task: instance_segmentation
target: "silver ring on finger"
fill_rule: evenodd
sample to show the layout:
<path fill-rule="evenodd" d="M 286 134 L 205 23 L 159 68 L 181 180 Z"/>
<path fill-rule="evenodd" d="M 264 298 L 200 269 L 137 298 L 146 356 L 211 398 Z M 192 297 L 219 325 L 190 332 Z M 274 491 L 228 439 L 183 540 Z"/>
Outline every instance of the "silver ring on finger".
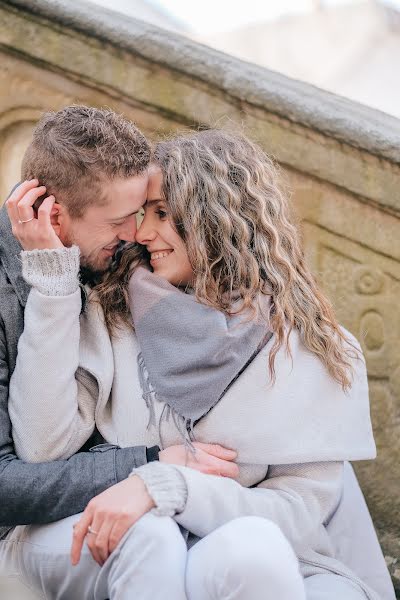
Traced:
<path fill-rule="evenodd" d="M 20 224 L 24 224 L 32 221 L 32 219 L 33 221 L 35 217 L 32 217 L 32 218 L 25 220 L 19 220 L 18 223 Z"/>
<path fill-rule="evenodd" d="M 96 531 L 89 525 L 87 533 L 90 534 L 94 535 L 98 535 L 98 532 Z"/>

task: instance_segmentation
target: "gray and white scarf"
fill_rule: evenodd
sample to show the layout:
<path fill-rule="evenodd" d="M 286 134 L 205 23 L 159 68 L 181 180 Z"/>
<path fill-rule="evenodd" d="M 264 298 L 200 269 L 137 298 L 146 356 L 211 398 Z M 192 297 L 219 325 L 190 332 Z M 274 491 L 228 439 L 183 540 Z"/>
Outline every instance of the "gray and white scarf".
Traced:
<path fill-rule="evenodd" d="M 138 357 L 138 370 L 144 398 L 150 412 L 149 424 L 155 425 L 154 401 L 162 401 L 172 415 L 178 428 L 184 436 L 192 431 L 193 425 L 213 408 L 236 379 L 272 336 L 267 320 L 270 306 L 270 297 L 261 295 L 256 314 L 243 313 L 230 316 L 211 307 L 199 303 L 193 295 L 186 293 L 143 267 L 139 267 L 132 276 L 129 285 L 130 310 L 141 351 Z"/>

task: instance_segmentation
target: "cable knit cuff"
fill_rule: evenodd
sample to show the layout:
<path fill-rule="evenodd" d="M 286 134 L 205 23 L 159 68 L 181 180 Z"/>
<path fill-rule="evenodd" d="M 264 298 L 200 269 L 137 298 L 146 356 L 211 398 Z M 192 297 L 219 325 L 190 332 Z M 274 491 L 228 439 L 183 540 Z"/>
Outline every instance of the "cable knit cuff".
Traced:
<path fill-rule="evenodd" d="M 69 248 L 62 248 L 46 250 L 33 250 L 21 252 L 22 269 L 22 275 L 27 283 L 44 295 L 49 296 L 65 296 L 74 293 L 79 287 L 80 251 L 76 245 Z"/>
<path fill-rule="evenodd" d="M 133 469 L 130 475 L 137 475 L 141 478 L 145 485 L 156 506 L 152 511 L 155 515 L 173 517 L 174 515 L 183 511 L 186 504 L 188 492 L 186 482 L 182 474 L 175 468 L 171 465 L 156 462 L 152 462 Z"/>

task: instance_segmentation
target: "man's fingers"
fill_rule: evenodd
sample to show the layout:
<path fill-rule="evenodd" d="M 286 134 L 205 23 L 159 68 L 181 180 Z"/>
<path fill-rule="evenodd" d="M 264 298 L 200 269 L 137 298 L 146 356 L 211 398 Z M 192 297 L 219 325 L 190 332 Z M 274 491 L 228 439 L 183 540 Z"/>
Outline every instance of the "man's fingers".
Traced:
<path fill-rule="evenodd" d="M 88 528 L 91 522 L 92 518 L 91 514 L 84 512 L 80 520 L 75 524 L 73 532 L 73 540 L 71 550 L 71 561 L 72 565 L 76 565 L 79 562 L 84 541 L 87 534 Z"/>
<path fill-rule="evenodd" d="M 38 221 L 40 225 L 45 226 L 50 226 L 51 224 L 50 217 L 52 208 L 55 202 L 55 197 L 52 195 L 45 198 L 38 210 Z"/>
<path fill-rule="evenodd" d="M 12 193 L 9 197 L 6 202 L 6 206 L 10 220 L 12 224 L 16 224 L 19 219 L 19 215 L 17 205 L 24 195 L 26 193 L 31 189 L 37 186 L 38 182 L 37 180 L 32 180 L 30 181 L 26 181 L 19 185 Z"/>
<path fill-rule="evenodd" d="M 230 461 L 234 460 L 237 456 L 237 452 L 233 450 L 224 447 L 218 444 L 210 444 L 206 443 L 194 442 L 193 444 L 195 448 L 199 447 L 198 448 L 211 455 L 221 459 Z"/>
<path fill-rule="evenodd" d="M 215 470 L 215 474 L 225 477 L 234 478 L 238 477 L 239 473 L 239 468 L 237 464 L 233 462 L 220 459 L 216 458 L 213 458 L 209 465 L 214 472 Z"/>
<path fill-rule="evenodd" d="M 37 199 L 41 196 L 46 192 L 46 186 L 40 186 L 33 189 L 29 190 L 17 204 L 17 209 L 20 221 L 26 221 L 34 216 L 33 206 Z"/>
<path fill-rule="evenodd" d="M 35 188 L 38 184 L 38 179 L 28 180 L 23 182 L 15 188 L 9 197 L 6 203 L 14 204 L 19 202 L 25 194 L 31 189 Z"/>
<path fill-rule="evenodd" d="M 11 223 L 15 227 L 20 220 L 25 220 L 30 219 L 33 215 L 33 211 L 32 206 L 36 199 L 44 193 L 46 189 L 44 186 L 37 187 L 37 180 L 33 180 L 28 182 L 25 182 L 16 188 L 7 201 L 6 204 L 7 209 Z M 24 203 L 27 198 L 28 204 L 26 207 Z"/>

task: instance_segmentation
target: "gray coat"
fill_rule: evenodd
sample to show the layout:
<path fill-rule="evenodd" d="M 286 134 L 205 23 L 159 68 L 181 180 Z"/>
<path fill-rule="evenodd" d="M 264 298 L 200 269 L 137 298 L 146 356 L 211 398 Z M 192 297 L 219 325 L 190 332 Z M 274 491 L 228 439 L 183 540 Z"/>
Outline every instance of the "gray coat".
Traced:
<path fill-rule="evenodd" d="M 8 413 L 8 397 L 9 381 L 15 367 L 18 341 L 24 327 L 24 309 L 30 288 L 22 278 L 19 255 L 22 248 L 13 236 L 5 206 L 0 211 L 0 538 L 4 537 L 10 528 L 17 525 L 45 523 L 52 522 L 82 511 L 92 498 L 110 486 L 126 478 L 132 469 L 147 462 L 145 445 L 124 449 L 108 444 L 102 445 L 103 439 L 97 434 L 86 447 L 86 451 L 81 451 L 68 459 L 36 464 L 27 463 L 17 458 L 14 449 L 11 434 L 11 425 Z"/>

